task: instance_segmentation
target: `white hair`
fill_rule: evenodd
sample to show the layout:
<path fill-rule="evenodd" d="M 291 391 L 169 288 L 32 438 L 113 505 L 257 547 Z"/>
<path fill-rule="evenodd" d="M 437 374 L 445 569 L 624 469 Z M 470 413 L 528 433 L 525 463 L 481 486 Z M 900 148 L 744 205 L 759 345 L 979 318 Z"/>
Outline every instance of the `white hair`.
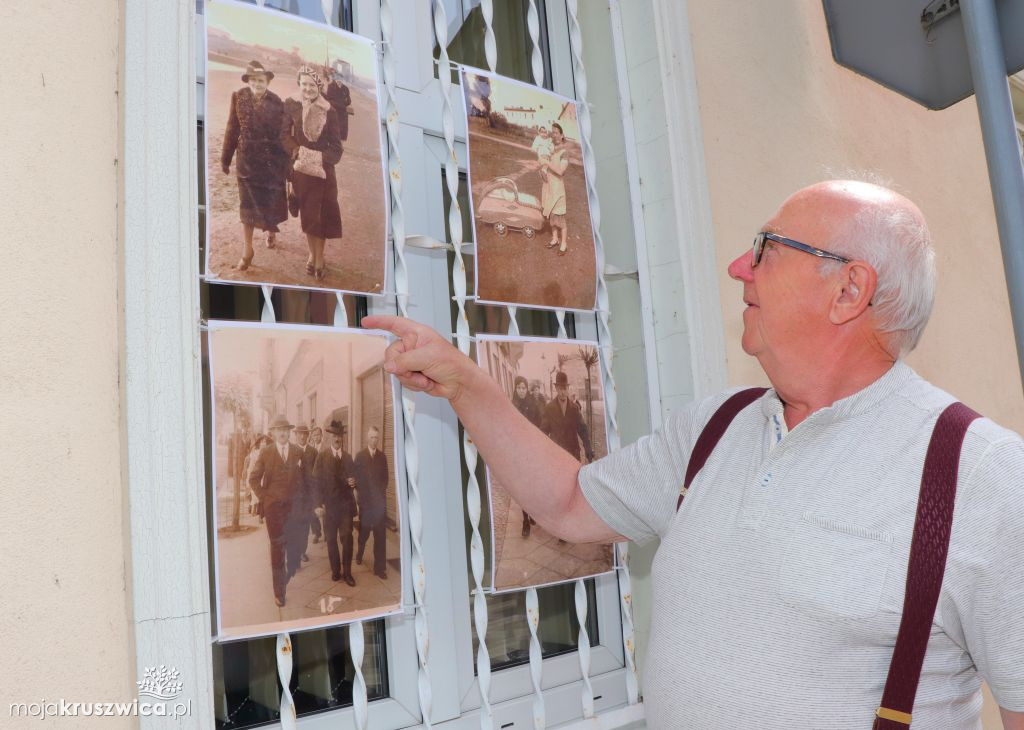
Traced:
<path fill-rule="evenodd" d="M 871 301 L 880 331 L 892 334 L 892 344 L 898 357 L 903 357 L 916 347 L 931 314 L 936 284 L 934 256 L 930 232 L 922 220 L 906 208 L 877 204 L 868 206 L 853 216 L 837 231 L 829 245 L 829 249 L 848 258 L 866 261 L 877 271 L 877 289 Z M 826 261 L 826 270 L 835 270 L 838 262 Z"/>

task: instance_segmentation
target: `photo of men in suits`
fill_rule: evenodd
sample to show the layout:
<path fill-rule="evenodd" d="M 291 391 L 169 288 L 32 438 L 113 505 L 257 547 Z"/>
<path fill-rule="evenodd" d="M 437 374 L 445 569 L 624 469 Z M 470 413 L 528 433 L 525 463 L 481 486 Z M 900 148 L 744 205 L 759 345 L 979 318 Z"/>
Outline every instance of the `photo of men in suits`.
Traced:
<path fill-rule="evenodd" d="M 548 436 L 576 460 L 586 463 L 607 454 L 602 377 L 596 343 L 583 341 L 478 335 L 477 361 L 502 387 L 525 420 Z M 488 470 L 488 479 L 493 561 L 493 588 L 498 592 L 569 581 L 606 572 L 613 568 L 613 553 L 611 545 L 570 545 L 552 536 L 525 512 Z"/>
<path fill-rule="evenodd" d="M 389 481 L 388 464 L 385 454 L 380 449 L 380 429 L 372 425 L 367 431 L 366 438 L 367 447 L 358 453 L 355 460 L 356 480 L 358 489 L 359 525 L 359 540 L 356 560 L 358 564 L 362 564 L 365 547 L 370 536 L 373 536 L 373 572 L 379 578 L 386 579 L 386 493 Z"/>
<path fill-rule="evenodd" d="M 393 381 L 383 368 L 388 337 L 368 330 L 315 330 L 301 325 L 210 322 L 208 356 L 214 415 L 211 426 L 211 473 L 214 570 L 218 638 L 233 639 L 310 629 L 399 612 L 402 599 L 402 520 L 394 471 L 395 427 Z M 245 443 L 251 444 L 241 461 L 237 458 Z M 363 565 L 363 550 L 371 549 Z"/>

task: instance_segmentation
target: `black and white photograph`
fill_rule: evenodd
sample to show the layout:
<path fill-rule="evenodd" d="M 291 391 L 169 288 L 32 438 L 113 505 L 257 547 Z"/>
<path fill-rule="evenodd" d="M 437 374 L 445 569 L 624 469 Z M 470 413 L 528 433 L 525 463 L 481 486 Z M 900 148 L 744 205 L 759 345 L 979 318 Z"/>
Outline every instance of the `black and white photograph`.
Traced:
<path fill-rule="evenodd" d="M 588 196 L 576 102 L 542 88 L 474 69 L 465 69 L 461 75 L 467 119 L 467 137 L 470 196 L 476 247 L 476 294 L 479 301 L 542 308 L 594 310 L 597 285 L 596 252 Z"/>
<path fill-rule="evenodd" d="M 215 573 L 220 638 L 238 638 L 328 626 L 397 612 L 401 603 L 402 570 L 401 518 L 396 483 L 393 379 L 382 369 L 388 336 L 370 331 L 319 328 L 299 325 L 245 325 L 211 321 L 209 328 L 209 366 L 213 408 L 212 440 Z"/>
<path fill-rule="evenodd" d="M 376 48 L 368 39 L 275 10 L 227 0 L 210 0 L 205 7 L 207 52 L 206 71 L 206 277 L 213 280 L 375 294 L 385 291 L 388 211 Z"/>
<path fill-rule="evenodd" d="M 477 343 L 477 363 L 497 382 L 516 407 L 528 420 L 584 465 L 608 454 L 603 389 L 597 343 L 579 340 L 536 339 L 479 335 Z M 487 475 L 490 500 L 494 592 L 500 592 L 569 581 L 611 571 L 615 562 L 611 544 L 569 544 L 550 535 L 517 503 L 488 470 Z"/>

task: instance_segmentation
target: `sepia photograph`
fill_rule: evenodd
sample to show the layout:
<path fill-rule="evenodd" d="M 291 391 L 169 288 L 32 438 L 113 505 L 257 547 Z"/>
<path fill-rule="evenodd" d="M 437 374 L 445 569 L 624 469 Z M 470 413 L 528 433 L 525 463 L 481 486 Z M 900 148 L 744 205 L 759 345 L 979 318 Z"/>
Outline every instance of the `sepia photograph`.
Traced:
<path fill-rule="evenodd" d="M 595 308 L 597 284 L 596 253 L 575 101 L 519 81 L 473 69 L 465 69 L 461 75 L 466 114 L 470 199 L 476 250 L 476 296 L 481 302 L 588 311 Z"/>
<path fill-rule="evenodd" d="M 379 103 L 376 48 L 368 39 L 275 10 L 226 0 L 210 0 L 205 7 L 207 54 L 206 77 L 206 277 L 211 280 L 375 294 L 385 291 L 388 211 L 383 140 Z"/>
<path fill-rule="evenodd" d="M 516 407 L 530 422 L 584 465 L 608 454 L 603 389 L 597 343 L 579 340 L 536 339 L 478 335 L 477 363 L 497 382 Z M 614 567 L 612 544 L 569 544 L 550 535 L 516 502 L 488 470 L 487 474 L 491 518 L 493 591 L 500 592 L 564 582 L 608 572 Z"/>
<path fill-rule="evenodd" d="M 395 468 L 395 425 L 393 383 L 383 367 L 388 337 L 380 332 L 349 329 L 328 330 L 302 325 L 262 325 L 210 322 L 208 343 L 212 412 L 212 472 L 215 574 L 219 638 L 233 639 L 328 626 L 394 613 L 400 609 L 402 592 L 401 523 Z"/>

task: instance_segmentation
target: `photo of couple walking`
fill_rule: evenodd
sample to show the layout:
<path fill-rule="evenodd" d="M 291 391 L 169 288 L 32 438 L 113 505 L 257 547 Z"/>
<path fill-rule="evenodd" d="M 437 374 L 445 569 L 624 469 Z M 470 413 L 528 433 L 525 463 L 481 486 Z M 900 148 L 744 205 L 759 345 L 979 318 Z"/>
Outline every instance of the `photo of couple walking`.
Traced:
<path fill-rule="evenodd" d="M 477 70 L 464 70 L 461 77 L 466 109 L 470 192 L 476 247 L 476 293 L 479 301 L 544 308 L 592 310 L 595 305 L 597 279 L 595 247 L 575 101 L 534 86 Z"/>
<path fill-rule="evenodd" d="M 207 207 L 206 274 L 208 279 L 379 294 L 385 289 L 387 212 L 375 51 L 370 41 L 325 25 L 226 0 L 211 0 L 204 9 L 207 26 L 206 107 L 205 111 Z"/>

